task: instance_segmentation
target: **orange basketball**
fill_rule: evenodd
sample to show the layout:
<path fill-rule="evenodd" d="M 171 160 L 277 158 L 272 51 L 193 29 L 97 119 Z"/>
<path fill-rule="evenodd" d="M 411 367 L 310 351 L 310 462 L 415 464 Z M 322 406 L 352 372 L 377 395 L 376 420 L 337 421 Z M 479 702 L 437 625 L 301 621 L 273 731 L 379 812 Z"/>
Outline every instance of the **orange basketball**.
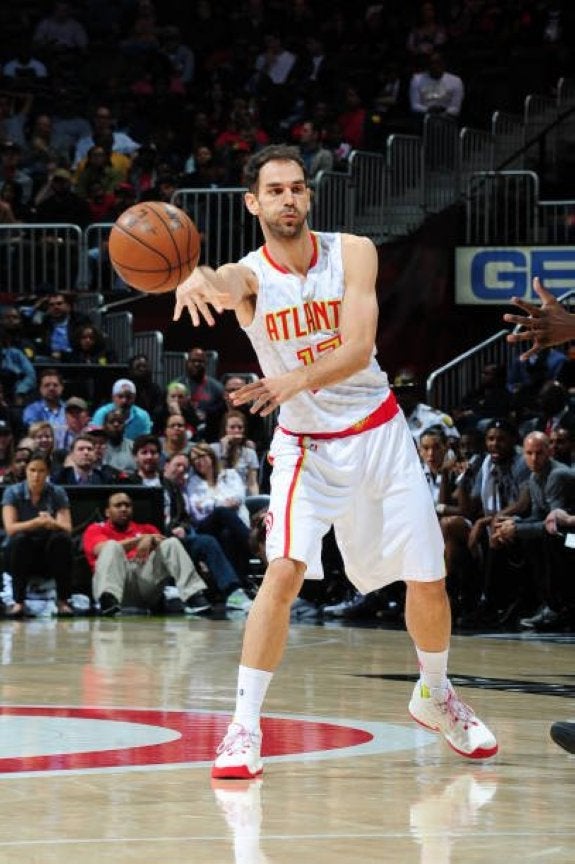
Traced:
<path fill-rule="evenodd" d="M 184 211 L 168 203 L 150 201 L 134 205 L 120 215 L 112 228 L 109 239 L 109 254 L 113 267 L 121 278 L 131 286 L 143 292 L 162 293 L 173 290 L 192 272 L 198 261 L 200 253 L 200 237 L 194 224 Z"/>

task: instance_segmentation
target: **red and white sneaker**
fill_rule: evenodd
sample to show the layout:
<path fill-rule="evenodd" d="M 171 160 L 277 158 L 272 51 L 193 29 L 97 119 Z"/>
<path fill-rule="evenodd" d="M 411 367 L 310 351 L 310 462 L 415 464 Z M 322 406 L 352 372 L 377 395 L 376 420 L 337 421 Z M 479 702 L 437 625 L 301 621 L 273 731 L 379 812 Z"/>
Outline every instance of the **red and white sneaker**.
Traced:
<path fill-rule="evenodd" d="M 419 680 L 414 689 L 409 705 L 409 713 L 415 721 L 429 730 L 443 734 L 447 742 L 458 754 L 471 759 L 483 759 L 492 757 L 497 753 L 498 747 L 495 737 L 485 724 L 477 717 L 471 708 L 459 699 L 453 687 L 450 683 L 447 691 L 441 698 L 436 696 L 424 685 Z"/>
<path fill-rule="evenodd" d="M 217 756 L 212 768 L 211 777 L 222 779 L 252 779 L 261 775 L 263 771 L 263 763 L 260 756 L 262 733 L 250 731 L 240 724 L 232 722 L 228 728 L 226 735 L 217 749 Z"/>

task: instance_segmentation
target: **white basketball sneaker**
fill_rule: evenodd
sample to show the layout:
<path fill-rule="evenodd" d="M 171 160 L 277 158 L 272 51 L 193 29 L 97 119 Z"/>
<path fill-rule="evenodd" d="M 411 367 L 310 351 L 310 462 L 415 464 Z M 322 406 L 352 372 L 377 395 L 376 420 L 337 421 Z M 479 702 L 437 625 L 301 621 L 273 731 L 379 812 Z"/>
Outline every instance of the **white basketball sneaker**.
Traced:
<path fill-rule="evenodd" d="M 471 759 L 483 759 L 492 757 L 497 753 L 498 747 L 495 737 L 483 722 L 476 716 L 471 708 L 459 699 L 450 682 L 447 692 L 440 697 L 436 696 L 424 685 L 419 680 L 415 686 L 409 705 L 409 713 L 415 721 L 429 730 L 443 734 L 447 742 L 458 754 Z"/>
<path fill-rule="evenodd" d="M 228 728 L 226 735 L 217 749 L 217 756 L 212 768 L 211 777 L 222 779 L 252 779 L 263 774 L 263 764 L 260 753 L 261 749 L 261 733 L 250 731 L 240 724 L 232 722 Z"/>

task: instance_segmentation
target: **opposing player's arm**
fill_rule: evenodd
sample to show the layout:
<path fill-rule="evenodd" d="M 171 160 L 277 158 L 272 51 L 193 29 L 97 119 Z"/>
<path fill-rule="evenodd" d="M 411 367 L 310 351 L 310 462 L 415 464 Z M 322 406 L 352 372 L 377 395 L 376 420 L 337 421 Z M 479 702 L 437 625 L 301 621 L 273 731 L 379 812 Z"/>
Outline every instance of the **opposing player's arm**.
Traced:
<path fill-rule="evenodd" d="M 279 405 L 301 392 L 307 390 L 316 390 L 342 381 L 369 365 L 372 355 L 377 327 L 378 309 L 375 287 L 378 265 L 377 252 L 374 245 L 369 239 L 350 235 L 342 235 L 342 246 L 345 280 L 345 290 L 341 308 L 340 323 L 341 344 L 333 350 L 323 354 L 312 363 L 299 366 L 295 369 L 274 378 L 264 378 L 237 391 L 231 397 L 235 405 L 253 402 L 251 412 L 267 416 Z"/>
<path fill-rule="evenodd" d="M 241 323 L 249 323 L 257 293 L 257 278 L 251 270 L 239 264 L 226 264 L 215 270 L 206 266 L 197 267 L 187 279 L 179 285 L 176 291 L 176 301 L 173 320 L 178 320 L 183 310 L 187 308 L 194 326 L 199 326 L 202 319 L 212 327 L 215 323 L 212 310 L 218 313 L 228 310 L 234 310 Z"/>

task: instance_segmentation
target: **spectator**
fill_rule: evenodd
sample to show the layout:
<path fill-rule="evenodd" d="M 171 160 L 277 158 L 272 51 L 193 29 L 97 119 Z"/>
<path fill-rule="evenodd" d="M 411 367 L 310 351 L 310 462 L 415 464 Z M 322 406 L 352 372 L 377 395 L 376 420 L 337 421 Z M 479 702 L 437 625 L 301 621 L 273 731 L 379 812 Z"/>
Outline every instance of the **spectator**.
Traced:
<path fill-rule="evenodd" d="M 104 192 L 112 194 L 115 188 L 124 178 L 121 172 L 114 168 L 110 161 L 110 155 L 103 146 L 94 144 L 88 151 L 84 167 L 79 167 L 76 173 L 76 191 L 82 198 L 88 198 L 91 187 L 96 182 L 100 184 Z"/>
<path fill-rule="evenodd" d="M 23 311 L 37 329 L 41 343 L 39 347 L 39 352 L 57 361 L 65 360 L 73 349 L 73 334 L 78 327 L 91 323 L 87 315 L 73 311 L 70 295 L 60 292 L 53 292 L 39 301 L 32 307 L 27 308 Z"/>
<path fill-rule="evenodd" d="M 112 136 L 110 149 L 112 153 L 119 153 L 131 157 L 138 151 L 140 145 L 127 134 L 114 128 L 114 119 L 110 108 L 105 105 L 98 105 L 92 119 L 92 134 L 81 138 L 76 146 L 73 164 L 75 169 L 86 156 L 89 150 L 96 142 L 96 137 L 101 135 Z M 98 142 L 102 144 L 102 138 Z"/>
<path fill-rule="evenodd" d="M 15 448 L 11 465 L 8 468 L 0 477 L 0 483 L 3 488 L 26 480 L 26 467 L 29 462 L 33 452 L 31 448 L 20 443 Z"/>
<path fill-rule="evenodd" d="M 419 24 L 410 31 L 407 40 L 407 50 L 418 65 L 443 46 L 448 39 L 446 29 L 437 21 L 434 3 L 426 2 L 421 5 L 419 12 Z"/>
<path fill-rule="evenodd" d="M 173 77 L 179 81 L 186 88 L 193 82 L 195 70 L 195 60 L 194 53 L 191 48 L 182 41 L 180 28 L 176 26 L 171 25 L 163 28 L 161 35 L 161 50 L 169 60 Z"/>
<path fill-rule="evenodd" d="M 167 419 L 163 437 L 160 439 L 161 443 L 161 460 L 163 466 L 173 456 L 182 453 L 189 455 L 192 445 L 187 432 L 185 418 L 181 415 L 175 414 L 171 414 Z"/>
<path fill-rule="evenodd" d="M 243 412 L 236 410 L 229 410 L 224 416 L 222 422 L 222 437 L 211 445 L 220 463 L 224 468 L 233 469 L 238 472 L 243 482 L 246 495 L 259 495 L 258 477 L 259 473 L 259 461 L 253 445 L 248 442 L 246 435 L 246 421 Z"/>
<path fill-rule="evenodd" d="M 162 389 L 153 379 L 153 374 L 149 358 L 144 354 L 139 354 L 130 358 L 128 362 L 128 377 L 136 385 L 136 393 L 135 404 L 146 411 L 154 419 L 161 413 L 164 407 L 164 394 Z"/>
<path fill-rule="evenodd" d="M 12 79 L 29 87 L 39 80 L 47 78 L 48 72 L 46 65 L 37 58 L 33 56 L 30 45 L 27 41 L 22 40 L 20 44 L 16 46 L 13 55 L 14 59 L 9 60 L 5 62 L 2 68 L 2 73 L 5 78 Z"/>
<path fill-rule="evenodd" d="M 299 137 L 299 145 L 309 178 L 312 182 L 320 171 L 331 171 L 333 168 L 333 154 L 321 145 L 320 132 L 312 120 L 305 120 L 301 126 Z"/>
<path fill-rule="evenodd" d="M 14 216 L 18 218 L 17 207 L 19 203 L 23 208 L 28 206 L 32 201 L 33 181 L 29 173 L 21 167 L 22 153 L 22 146 L 15 141 L 5 140 L 0 144 L 0 185 L 11 184 L 18 190 L 16 194 L 17 202 L 12 208 Z"/>
<path fill-rule="evenodd" d="M 23 316 L 17 307 L 8 305 L 3 307 L 0 316 L 0 328 L 8 345 L 20 349 L 24 353 L 29 360 L 34 361 L 36 351 L 36 347 L 33 341 L 29 336 L 25 329 Z"/>
<path fill-rule="evenodd" d="M 191 404 L 195 411 L 201 425 L 197 432 L 209 440 L 215 440 L 219 434 L 219 428 L 225 408 L 222 384 L 206 372 L 206 354 L 204 349 L 197 347 L 189 350 L 186 363 L 186 376 L 178 379 L 178 383 L 183 383 L 188 389 Z"/>
<path fill-rule="evenodd" d="M 455 425 L 451 416 L 420 401 L 423 395 L 423 388 L 413 372 L 407 369 L 399 372 L 396 376 L 393 383 L 393 390 L 402 409 L 415 442 L 418 443 L 422 431 L 431 426 L 440 426 L 448 438 L 459 438 L 459 432 Z"/>
<path fill-rule="evenodd" d="M 443 57 L 438 53 L 432 53 L 429 58 L 427 71 L 416 73 L 412 76 L 409 93 L 411 111 L 418 117 L 422 118 L 428 115 L 439 115 L 457 119 L 460 115 L 464 94 L 464 87 L 462 79 L 458 76 L 446 71 Z"/>
<path fill-rule="evenodd" d="M 66 425 L 65 406 L 62 397 L 64 387 L 62 377 L 58 371 L 52 368 L 42 369 L 39 375 L 39 386 L 40 399 L 29 404 L 23 410 L 23 422 L 27 425 L 40 421 L 46 421 L 56 428 Z"/>
<path fill-rule="evenodd" d="M 4 421 L 0 420 L 0 477 L 1 479 L 13 464 L 14 454 L 14 438 L 12 428 Z"/>
<path fill-rule="evenodd" d="M 55 449 L 69 451 L 78 435 L 84 432 L 89 422 L 90 417 L 87 402 L 82 398 L 73 396 L 66 400 L 65 405 L 65 426 L 58 426 L 55 430 Z"/>
<path fill-rule="evenodd" d="M 349 84 L 345 87 L 343 96 L 344 110 L 337 118 L 338 126 L 343 140 L 349 144 L 351 148 L 358 150 L 362 148 L 364 141 L 364 136 L 366 121 L 366 112 L 359 89 L 353 85 Z"/>
<path fill-rule="evenodd" d="M 36 388 L 36 372 L 32 364 L 26 355 L 20 348 L 10 345 L 10 337 L 0 330 L 0 377 L 5 395 L 14 405 L 21 406 L 31 397 Z"/>
<path fill-rule="evenodd" d="M 102 458 L 103 465 L 111 467 L 121 472 L 132 472 L 136 470 L 136 465 L 133 454 L 132 441 L 124 437 L 126 418 L 121 410 L 114 408 L 104 415 L 103 431 L 106 443 Z"/>
<path fill-rule="evenodd" d="M 507 417 L 511 410 L 511 397 L 505 385 L 505 367 L 494 364 L 487 364 L 481 369 L 479 386 L 465 394 L 461 400 L 460 404 L 454 411 L 454 417 L 460 429 L 476 426 L 479 421 L 497 417 Z"/>
<path fill-rule="evenodd" d="M 35 197 L 35 220 L 42 223 L 61 223 L 74 224 L 84 228 L 91 222 L 91 215 L 87 202 L 72 189 L 72 174 L 66 168 L 55 168 L 48 176 L 46 183 Z"/>
<path fill-rule="evenodd" d="M 537 407 L 536 398 L 542 387 L 547 381 L 556 381 L 566 361 L 566 355 L 560 350 L 544 347 L 536 353 L 524 359 L 518 358 L 510 365 L 507 375 L 507 386 L 513 397 L 513 405 L 515 410 L 521 412 L 532 410 Z"/>
<path fill-rule="evenodd" d="M 530 617 L 521 619 L 521 625 L 526 629 L 555 629 L 560 623 L 572 625 L 571 610 L 561 616 L 562 611 L 566 609 L 568 598 L 571 602 L 575 595 L 569 584 L 572 580 L 572 574 L 562 567 L 558 559 L 564 539 L 546 531 L 546 519 L 550 512 L 559 510 L 569 512 L 575 512 L 575 471 L 551 458 L 548 437 L 542 432 L 536 431 L 528 434 L 523 441 L 523 452 L 525 461 L 531 473 L 520 501 L 520 509 L 515 515 L 495 520 L 492 532 L 492 542 L 504 546 L 518 542 L 531 566 L 533 595 L 524 589 L 526 603 L 536 602 L 536 611 Z"/>
<path fill-rule="evenodd" d="M 79 325 L 72 333 L 70 354 L 66 356 L 66 360 L 72 363 L 103 366 L 115 362 L 116 358 L 114 350 L 108 347 L 104 334 L 91 323 Z"/>
<path fill-rule="evenodd" d="M 8 541 L 6 550 L 7 568 L 12 576 L 14 603 L 7 613 L 11 618 L 24 618 L 24 606 L 27 584 L 31 577 L 41 573 L 50 579 L 54 579 L 56 586 L 58 615 L 69 617 L 73 614 L 68 602 L 71 592 L 72 555 L 70 506 L 65 491 L 48 481 L 49 465 L 45 455 L 35 452 L 31 457 L 26 468 L 26 480 L 8 487 L 4 493 L 2 507 L 2 518 Z"/>
<path fill-rule="evenodd" d="M 521 431 L 524 435 L 532 431 L 543 431 L 548 437 L 554 429 L 562 425 L 568 428 L 575 428 L 575 409 L 571 407 L 567 390 L 558 381 L 548 381 L 542 385 L 536 399 L 536 415 L 522 424 Z"/>
<path fill-rule="evenodd" d="M 100 485 L 106 482 L 103 473 L 95 466 L 96 456 L 94 441 L 88 433 L 80 433 L 73 441 L 69 455 L 66 461 L 66 465 L 57 472 L 53 481 L 62 485 Z"/>
<path fill-rule="evenodd" d="M 193 470 L 189 476 L 185 494 L 187 511 L 194 527 L 199 533 L 207 533 L 216 537 L 237 573 L 244 579 L 248 576 L 250 554 L 249 537 L 249 515 L 244 503 L 245 497 L 243 484 L 239 475 L 233 468 L 220 471 L 216 455 L 208 444 L 200 442 L 193 447 L 190 460 Z"/>
<path fill-rule="evenodd" d="M 150 433 L 152 426 L 151 418 L 147 411 L 135 405 L 136 387 L 131 380 L 123 378 L 115 381 L 112 390 L 112 401 L 98 408 L 92 418 L 92 424 L 97 425 L 103 425 L 105 416 L 115 408 L 125 417 L 125 426 L 124 433 L 127 438 L 133 440 L 140 435 Z"/>
<path fill-rule="evenodd" d="M 559 423 L 551 432 L 549 436 L 550 446 L 550 454 L 552 459 L 575 469 L 575 427 L 566 428 Z"/>
<path fill-rule="evenodd" d="M 158 434 L 164 430 L 170 416 L 174 414 L 184 417 L 186 424 L 187 435 L 191 438 L 195 438 L 200 425 L 198 416 L 192 404 L 188 388 L 185 384 L 178 381 L 173 381 L 168 384 L 166 389 L 164 406 L 162 410 L 157 413 L 155 420 L 154 427 Z"/>
<path fill-rule="evenodd" d="M 72 16 L 70 4 L 59 0 L 53 4 L 52 13 L 39 21 L 33 33 L 33 40 L 34 44 L 45 51 L 78 50 L 84 50 L 88 44 L 88 37 L 82 24 Z"/>
<path fill-rule="evenodd" d="M 172 456 L 165 462 L 164 479 L 172 484 L 170 499 L 170 514 L 168 522 L 168 532 L 180 538 L 193 561 L 201 560 L 206 564 L 214 581 L 219 593 L 223 596 L 226 608 L 246 611 L 252 606 L 252 601 L 241 586 L 241 581 L 217 539 L 209 534 L 199 534 L 191 524 L 186 508 L 186 488 L 190 467 L 190 461 L 188 455 L 181 453 Z"/>
<path fill-rule="evenodd" d="M 210 610 L 211 606 L 204 593 L 206 586 L 179 540 L 175 537 L 167 538 L 154 525 L 134 522 L 132 500 L 126 492 L 118 491 L 109 496 L 105 513 L 106 521 L 89 525 L 83 536 L 83 548 L 94 576 L 93 595 L 99 600 L 101 615 L 112 616 L 120 611 L 122 604 L 157 608 L 162 601 L 164 586 L 169 583 L 175 584 L 187 614 L 201 614 Z"/>

